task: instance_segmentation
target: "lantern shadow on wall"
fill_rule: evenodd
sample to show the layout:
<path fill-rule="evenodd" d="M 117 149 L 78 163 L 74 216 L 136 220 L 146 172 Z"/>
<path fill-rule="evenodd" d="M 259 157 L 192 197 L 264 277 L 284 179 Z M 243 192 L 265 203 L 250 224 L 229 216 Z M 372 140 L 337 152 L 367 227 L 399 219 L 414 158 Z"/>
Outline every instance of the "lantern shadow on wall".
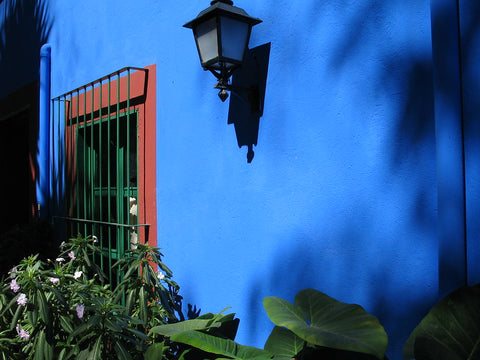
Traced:
<path fill-rule="evenodd" d="M 257 145 L 258 138 L 259 120 L 263 113 L 264 102 L 270 50 L 270 43 L 259 46 L 253 49 L 247 49 L 252 27 L 260 23 L 260 19 L 250 17 L 244 10 L 234 6 L 231 0 L 213 0 L 209 8 L 205 9 L 193 20 L 183 26 L 193 30 L 198 52 L 203 69 L 211 72 L 219 82 L 213 87 L 219 90 L 218 95 L 223 102 L 229 97 L 228 90 L 232 93 L 229 110 L 228 123 L 234 124 L 239 148 L 244 145 L 248 146 L 247 160 L 250 164 L 254 156 L 253 145 Z"/>

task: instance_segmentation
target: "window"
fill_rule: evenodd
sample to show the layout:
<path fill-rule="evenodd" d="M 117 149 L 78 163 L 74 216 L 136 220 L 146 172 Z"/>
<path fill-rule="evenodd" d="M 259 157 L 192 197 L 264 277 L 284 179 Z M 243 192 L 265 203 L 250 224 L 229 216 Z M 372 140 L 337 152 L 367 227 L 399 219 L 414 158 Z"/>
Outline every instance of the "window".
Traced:
<path fill-rule="evenodd" d="M 66 236 L 71 237 L 80 234 L 84 236 L 96 236 L 103 254 L 96 260 L 112 281 L 119 280 L 119 275 L 112 265 L 118 259 L 124 256 L 126 250 L 136 247 L 140 241 L 156 247 L 155 159 L 155 65 L 144 69 L 134 68 L 125 68 L 53 99 L 53 112 L 58 124 L 56 128 L 63 136 L 57 136 L 58 142 L 64 149 L 64 156 L 58 156 L 56 171 L 63 176 L 56 176 L 57 182 L 56 186 L 65 188 L 63 203 L 66 213 L 58 218 L 63 220 Z M 65 162 L 64 173 L 59 170 L 62 162 Z"/>

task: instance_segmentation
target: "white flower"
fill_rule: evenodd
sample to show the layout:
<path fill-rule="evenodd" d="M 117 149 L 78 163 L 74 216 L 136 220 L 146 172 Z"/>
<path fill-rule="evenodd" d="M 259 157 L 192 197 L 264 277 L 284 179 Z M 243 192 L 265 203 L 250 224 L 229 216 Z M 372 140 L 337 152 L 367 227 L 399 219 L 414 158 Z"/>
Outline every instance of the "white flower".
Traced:
<path fill-rule="evenodd" d="M 10 285 L 10 289 L 15 293 L 17 293 L 19 291 L 20 287 L 16 281 L 16 279 L 12 279 Z"/>
<path fill-rule="evenodd" d="M 56 284 L 60 281 L 59 280 L 58 278 L 50 277 L 49 280 L 51 283 Z"/>
<path fill-rule="evenodd" d="M 64 258 L 60 257 L 58 258 L 56 258 L 56 262 L 63 262 L 66 260 Z"/>
<path fill-rule="evenodd" d="M 97 236 L 93 235 L 92 238 L 94 243 L 97 243 L 98 241 L 98 240 Z"/>
<path fill-rule="evenodd" d="M 73 251 L 71 251 L 68 253 L 68 257 L 69 256 L 71 260 L 75 260 L 76 258 Z"/>
<path fill-rule="evenodd" d="M 83 272 L 81 271 L 76 271 L 74 274 L 73 278 L 76 279 L 80 278 L 81 277 Z"/>
<path fill-rule="evenodd" d="M 63 247 L 65 245 L 65 241 L 62 241 L 61 245 L 60 243 L 60 247 Z"/>
<path fill-rule="evenodd" d="M 84 305 L 77 305 L 76 307 L 77 317 L 81 319 L 82 318 L 83 318 L 84 313 L 84 309 L 85 309 Z"/>
<path fill-rule="evenodd" d="M 23 293 L 22 293 L 18 296 L 17 300 L 17 304 L 20 305 L 25 306 L 28 300 L 25 294 Z"/>
<path fill-rule="evenodd" d="M 165 278 L 165 274 L 163 272 L 159 272 L 157 276 L 157 277 L 160 281 L 164 279 Z"/>

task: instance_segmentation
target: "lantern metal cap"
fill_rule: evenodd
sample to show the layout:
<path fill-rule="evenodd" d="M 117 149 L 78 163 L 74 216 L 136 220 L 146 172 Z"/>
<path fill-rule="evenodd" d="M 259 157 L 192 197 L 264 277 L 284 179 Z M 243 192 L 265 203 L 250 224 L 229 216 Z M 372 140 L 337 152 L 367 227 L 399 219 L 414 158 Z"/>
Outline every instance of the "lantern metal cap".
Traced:
<path fill-rule="evenodd" d="M 200 12 L 196 18 L 182 25 L 187 28 L 194 28 L 197 24 L 217 15 L 225 15 L 242 21 L 247 23 L 252 26 L 256 25 L 262 22 L 260 19 L 249 16 L 243 9 L 233 6 L 233 2 L 229 0 L 215 0 L 211 2 L 211 6 L 204 10 Z"/>

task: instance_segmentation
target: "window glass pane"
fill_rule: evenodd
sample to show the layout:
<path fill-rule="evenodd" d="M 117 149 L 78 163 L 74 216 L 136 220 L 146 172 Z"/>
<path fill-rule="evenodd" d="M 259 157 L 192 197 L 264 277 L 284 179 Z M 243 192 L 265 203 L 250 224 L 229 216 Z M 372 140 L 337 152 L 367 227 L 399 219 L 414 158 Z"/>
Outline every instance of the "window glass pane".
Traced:
<path fill-rule="evenodd" d="M 198 25 L 195 30 L 197 37 L 197 44 L 198 50 L 200 54 L 202 64 L 207 62 L 218 57 L 217 31 L 216 26 L 216 19 L 212 18 L 204 23 Z"/>
<path fill-rule="evenodd" d="M 221 24 L 222 46 L 222 55 L 228 58 L 233 59 L 239 62 L 243 61 L 244 51 L 246 47 L 248 42 L 249 29 L 249 25 L 237 20 L 225 17 L 221 17 Z"/>

